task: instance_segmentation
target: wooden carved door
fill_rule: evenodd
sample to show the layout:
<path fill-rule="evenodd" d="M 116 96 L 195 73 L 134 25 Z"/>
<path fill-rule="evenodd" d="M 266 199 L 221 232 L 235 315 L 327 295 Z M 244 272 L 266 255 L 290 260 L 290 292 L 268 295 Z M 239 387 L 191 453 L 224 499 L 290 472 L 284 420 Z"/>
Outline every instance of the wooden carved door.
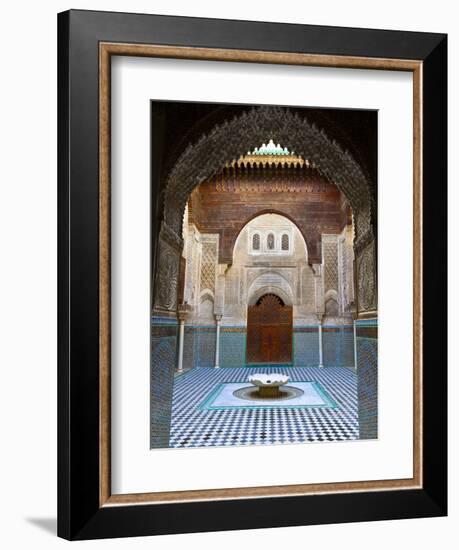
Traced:
<path fill-rule="evenodd" d="M 277 296 L 273 294 L 266 294 L 260 298 L 256 304 L 248 307 L 247 344 L 247 363 L 291 363 L 292 359 L 292 307 L 284 305 L 283 301 Z"/>

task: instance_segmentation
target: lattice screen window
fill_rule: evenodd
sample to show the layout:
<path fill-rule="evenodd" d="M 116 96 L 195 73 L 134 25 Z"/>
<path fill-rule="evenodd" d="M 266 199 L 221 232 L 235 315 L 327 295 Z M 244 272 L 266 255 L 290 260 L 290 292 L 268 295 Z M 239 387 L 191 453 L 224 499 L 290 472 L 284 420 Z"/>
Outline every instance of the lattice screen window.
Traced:
<path fill-rule="evenodd" d="M 289 236 L 288 234 L 284 234 L 282 235 L 281 244 L 281 250 L 284 251 L 288 251 L 289 249 Z"/>
<path fill-rule="evenodd" d="M 324 242 L 323 247 L 325 270 L 325 275 L 324 279 L 325 287 L 325 291 L 332 290 L 338 290 L 338 269 L 337 246 L 337 242 Z"/>
<path fill-rule="evenodd" d="M 205 289 L 210 289 L 213 293 L 215 289 L 216 260 L 217 262 L 216 252 L 217 254 L 217 248 L 215 243 L 205 242 L 202 247 L 201 274 L 201 291 Z"/>
<path fill-rule="evenodd" d="M 257 233 L 253 235 L 252 240 L 252 249 L 255 251 L 259 251 L 260 249 L 260 235 Z"/>

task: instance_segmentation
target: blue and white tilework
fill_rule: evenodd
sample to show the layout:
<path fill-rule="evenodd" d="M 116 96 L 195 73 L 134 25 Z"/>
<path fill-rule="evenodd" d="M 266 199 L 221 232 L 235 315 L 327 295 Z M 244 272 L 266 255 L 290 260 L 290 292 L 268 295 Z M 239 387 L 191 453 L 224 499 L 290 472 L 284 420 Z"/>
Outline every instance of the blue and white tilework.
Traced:
<path fill-rule="evenodd" d="M 338 367 L 321 368 L 317 367 L 281 367 L 276 365 L 267 367 L 222 368 L 218 369 L 201 367 L 192 369 L 176 377 L 174 383 L 172 415 L 169 446 L 178 448 L 243 445 L 254 445 L 354 440 L 359 438 L 356 376 L 353 369 Z M 288 375 L 292 382 L 317 382 L 332 399 L 335 407 L 288 407 L 286 402 L 286 407 L 257 408 L 237 407 L 221 410 L 201 410 L 200 406 L 219 384 L 247 382 L 248 375 L 255 372 L 281 372 Z"/>
<path fill-rule="evenodd" d="M 185 325 L 184 364 L 187 369 L 194 367 L 210 367 L 214 366 L 216 328 L 211 326 Z M 324 366 L 343 367 L 354 367 L 354 348 L 353 329 L 352 325 L 344 326 L 324 326 L 323 335 L 323 358 Z M 293 331 L 293 347 L 292 362 L 294 366 L 316 366 L 319 361 L 319 334 L 317 325 L 310 325 L 306 326 L 294 326 Z M 245 366 L 247 332 L 244 327 L 238 327 L 222 326 L 220 334 L 220 366 L 225 367 L 234 367 L 239 368 Z"/>

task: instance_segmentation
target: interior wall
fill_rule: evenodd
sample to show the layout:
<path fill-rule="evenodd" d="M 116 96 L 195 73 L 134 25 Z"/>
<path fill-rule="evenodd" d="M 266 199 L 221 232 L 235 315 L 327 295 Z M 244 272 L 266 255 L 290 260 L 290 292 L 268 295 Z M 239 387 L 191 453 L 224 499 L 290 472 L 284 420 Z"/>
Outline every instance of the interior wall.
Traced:
<path fill-rule="evenodd" d="M 357 364 L 357 381 L 358 403 L 359 423 L 360 439 L 376 439 L 378 435 L 378 327 L 377 319 L 356 320 Z"/>
<path fill-rule="evenodd" d="M 225 168 L 222 172 L 199 185 L 190 196 L 190 220 L 204 233 L 218 233 L 220 237 L 219 262 L 224 263 L 231 263 L 234 246 L 240 232 L 248 221 L 261 213 L 275 211 L 288 217 L 296 223 L 306 241 L 311 262 L 316 263 L 320 262 L 322 233 L 340 233 L 349 220 L 350 212 L 349 207 L 337 187 L 328 181 L 315 169 L 302 165 L 281 166 L 280 161 L 277 165 L 271 164 L 252 166 L 248 163 Z"/>
<path fill-rule="evenodd" d="M 151 398 L 151 421 L 150 448 L 161 448 L 168 447 L 169 443 L 173 383 L 174 377 L 174 368 L 170 369 L 171 365 L 176 365 L 177 349 L 177 320 L 153 316 L 151 326 L 151 363 L 150 376 Z"/>
<path fill-rule="evenodd" d="M 323 360 L 325 366 L 354 366 L 354 350 L 352 306 L 353 296 L 343 284 L 341 270 L 347 268 L 346 279 L 353 280 L 352 263 L 347 260 L 352 256 L 352 228 L 345 228 L 340 235 L 321 235 L 325 248 L 322 263 L 310 265 L 306 243 L 297 226 L 285 217 L 274 213 L 260 215 L 249 222 L 237 236 L 230 265 L 218 263 L 220 234 L 202 234 L 190 220 L 186 211 L 184 227 L 184 255 L 186 259 L 185 300 L 189 309 L 186 322 L 184 353 L 184 368 L 214 366 L 216 329 L 215 315 L 221 316 L 220 343 L 220 367 L 240 367 L 246 364 L 247 330 L 247 306 L 264 294 L 272 292 L 281 297 L 286 304 L 293 306 L 293 365 L 298 366 L 313 366 L 319 364 L 319 341 L 318 330 L 319 318 L 323 323 Z M 332 296 L 337 308 L 327 315 L 325 309 L 325 299 Z M 272 252 L 267 249 L 267 236 L 273 234 L 276 247 Z M 282 235 L 289 235 L 289 251 L 282 251 Z M 258 234 L 260 250 L 253 250 L 253 236 Z"/>

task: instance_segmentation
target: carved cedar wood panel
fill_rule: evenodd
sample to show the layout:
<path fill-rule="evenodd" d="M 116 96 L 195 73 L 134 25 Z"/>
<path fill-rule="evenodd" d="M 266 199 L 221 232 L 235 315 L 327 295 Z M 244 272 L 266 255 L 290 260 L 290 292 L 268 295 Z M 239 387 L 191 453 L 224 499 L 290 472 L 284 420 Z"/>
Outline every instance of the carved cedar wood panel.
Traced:
<path fill-rule="evenodd" d="M 293 308 L 290 306 L 285 306 L 280 298 L 272 294 L 268 294 L 261 297 L 255 306 L 248 306 L 247 344 L 247 363 L 291 363 L 292 359 L 292 330 Z"/>

